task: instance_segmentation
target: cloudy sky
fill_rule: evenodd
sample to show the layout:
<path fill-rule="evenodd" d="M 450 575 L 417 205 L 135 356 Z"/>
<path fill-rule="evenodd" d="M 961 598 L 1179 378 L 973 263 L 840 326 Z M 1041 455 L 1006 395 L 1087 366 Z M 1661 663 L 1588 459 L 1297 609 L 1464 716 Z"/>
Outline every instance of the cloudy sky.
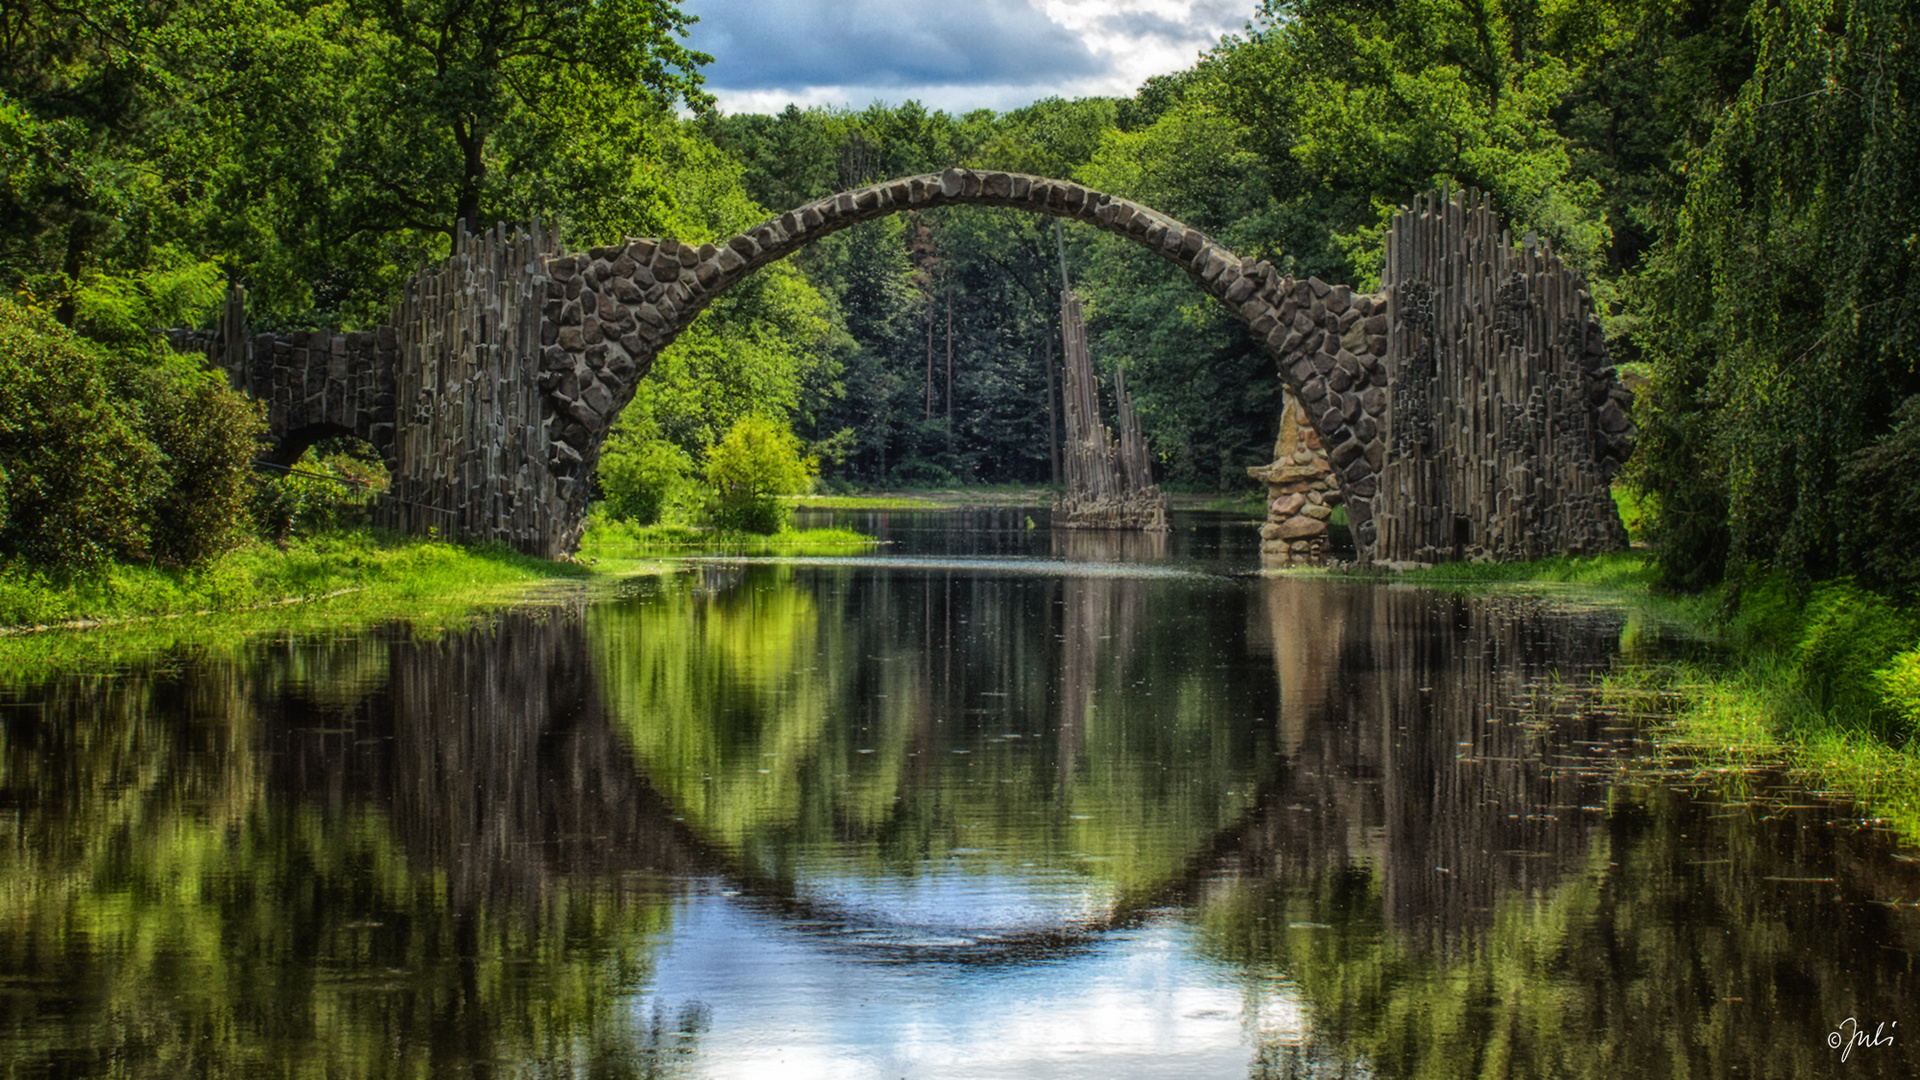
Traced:
<path fill-rule="evenodd" d="M 708 87 L 726 113 L 777 112 L 789 104 L 864 107 L 878 100 L 894 105 L 912 98 L 930 107 L 958 113 L 977 108 L 1012 109 L 1049 96 L 1128 96 L 1149 76 L 1187 68 L 1223 34 L 1240 30 L 1258 4 L 1251 0 L 682 0 L 681 9 L 700 18 L 691 35 L 692 46 L 716 57 L 705 70 Z"/>

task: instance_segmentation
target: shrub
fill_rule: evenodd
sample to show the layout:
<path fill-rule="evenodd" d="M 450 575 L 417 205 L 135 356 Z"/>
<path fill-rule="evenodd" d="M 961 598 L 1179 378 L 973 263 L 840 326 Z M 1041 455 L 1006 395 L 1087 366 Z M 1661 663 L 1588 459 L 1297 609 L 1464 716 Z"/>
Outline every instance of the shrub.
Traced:
<path fill-rule="evenodd" d="M 1817 707 L 1840 719 L 1874 727 L 1887 717 L 1884 682 L 1880 672 L 1914 643 L 1915 627 L 1913 620 L 1888 600 L 1843 580 L 1816 588 L 1805 607 L 1802 629 L 1794 654 L 1796 672 L 1804 690 Z"/>
<path fill-rule="evenodd" d="M 1913 649 L 1898 655 L 1887 669 L 1877 673 L 1884 703 L 1900 718 L 1909 734 L 1920 732 L 1920 649 Z"/>
<path fill-rule="evenodd" d="M 784 526 L 792 510 L 778 501 L 780 495 L 805 492 L 818 468 L 813 458 L 803 456 L 798 439 L 781 425 L 765 417 L 747 416 L 736 422 L 723 439 L 709 451 L 705 474 L 714 494 L 709 513 L 714 523 L 720 527 L 771 535 Z"/>
<path fill-rule="evenodd" d="M 162 453 L 141 429 L 138 410 L 116 396 L 109 370 L 97 351 L 44 314 L 0 299 L 0 468 L 4 473 L 6 516 L 0 527 L 0 553 L 59 568 L 85 566 L 143 550 L 149 541 L 149 509 L 166 485 Z"/>
<path fill-rule="evenodd" d="M 617 432 L 604 449 L 598 468 L 597 477 L 603 495 L 602 506 L 610 517 L 644 525 L 658 523 L 689 496 L 695 486 L 693 461 L 680 447 L 664 439 L 645 439 Z"/>
<path fill-rule="evenodd" d="M 252 462 L 267 428 L 262 405 L 230 389 L 215 375 L 197 372 L 185 378 L 152 377 L 147 409 L 147 429 L 164 457 L 167 482 L 153 505 L 150 531 L 153 555 L 170 562 L 189 566 L 233 548 L 243 536 L 253 484 Z"/>

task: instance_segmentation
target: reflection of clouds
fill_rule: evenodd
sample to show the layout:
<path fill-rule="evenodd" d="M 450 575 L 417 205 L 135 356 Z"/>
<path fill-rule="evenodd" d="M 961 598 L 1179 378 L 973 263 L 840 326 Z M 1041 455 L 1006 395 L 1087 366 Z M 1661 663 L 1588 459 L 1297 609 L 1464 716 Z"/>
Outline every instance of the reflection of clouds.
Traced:
<path fill-rule="evenodd" d="M 1160 1077 L 1178 1075 L 1245 1075 L 1260 1045 L 1298 1040 L 1305 1025 L 1293 991 L 1278 984 L 1245 985 L 1197 955 L 1191 927 L 1165 919 L 1099 937 L 1070 964 L 1041 962 L 1017 967 L 951 966 L 932 980 L 917 966 L 850 962 L 820 937 L 762 911 L 707 891 L 686 898 L 655 961 L 654 977 L 634 1005 L 637 1016 L 699 1003 L 709 1007 L 712 1025 L 700 1037 L 695 1072 L 704 1077 Z"/>
<path fill-rule="evenodd" d="M 1109 920 L 1120 897 L 1118 887 L 1063 868 L 1034 867 L 1023 873 L 1018 867 L 970 865 L 978 855 L 925 865 L 912 875 L 870 875 L 863 866 L 815 862 L 802 865 L 797 893 L 802 900 L 834 910 L 860 930 L 873 943 L 891 947 L 920 943 L 961 945 L 1001 936 L 1058 932 Z"/>

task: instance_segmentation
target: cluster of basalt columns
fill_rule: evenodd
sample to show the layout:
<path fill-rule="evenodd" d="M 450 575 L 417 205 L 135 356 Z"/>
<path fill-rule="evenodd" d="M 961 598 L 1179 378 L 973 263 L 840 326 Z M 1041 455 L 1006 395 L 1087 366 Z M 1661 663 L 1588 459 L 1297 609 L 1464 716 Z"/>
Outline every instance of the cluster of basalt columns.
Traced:
<path fill-rule="evenodd" d="M 1623 437 L 1612 414 L 1621 408 L 1586 295 L 1556 258 L 1524 256 L 1525 295 L 1488 314 L 1464 302 L 1441 308 L 1395 302 L 1396 290 L 1432 297 L 1464 288 L 1468 265 L 1507 267 L 1516 260 L 1490 253 L 1482 223 L 1443 198 L 1404 213 L 1430 225 L 1394 233 L 1425 236 L 1434 257 L 1397 256 L 1385 292 L 1369 295 L 1320 281 L 1288 278 L 1265 260 L 1245 261 L 1199 231 L 1139 204 L 1056 179 L 957 169 L 866 186 L 797 208 L 717 244 L 642 237 L 565 255 L 536 228 L 464 238 L 452 258 L 413 277 L 391 326 L 397 355 L 390 409 L 356 420 L 356 428 L 391 423 L 395 485 L 381 519 L 396 528 L 468 542 L 499 541 L 531 554 L 554 558 L 574 551 L 585 523 L 589 482 L 609 428 L 659 354 L 717 297 L 755 271 L 835 231 L 891 213 L 950 205 L 1008 206 L 1070 219 L 1131 240 L 1173 262 L 1240 321 L 1274 359 L 1314 443 L 1320 469 L 1302 505 L 1345 504 L 1360 562 L 1464 556 L 1514 557 L 1512 548 L 1444 549 L 1405 523 L 1524 519 L 1532 551 L 1567 540 L 1585 550 L 1623 539 L 1596 462 L 1613 459 Z M 1397 417 L 1446 429 L 1453 416 L 1432 407 L 1436 393 L 1471 394 L 1485 372 L 1522 383 L 1537 372 L 1567 382 L 1566 364 L 1575 364 L 1582 382 L 1548 388 L 1553 451 L 1526 471 L 1475 468 L 1473 484 L 1436 480 L 1457 461 L 1477 462 L 1478 420 L 1439 441 L 1392 435 Z M 1512 333 L 1456 332 L 1459 327 L 1534 327 L 1546 316 L 1525 309 L 1535 294 L 1578 331 L 1577 346 L 1535 349 L 1555 328 Z M 1423 465 L 1414 475 L 1389 460 L 1389 436 Z M 1469 342 L 1505 349 L 1510 361 L 1489 370 Z M 1271 526 L 1304 516 L 1276 494 Z M 1486 387 L 1502 401 L 1533 391 L 1518 384 Z M 1296 551 L 1288 536 L 1285 556 L 1324 557 L 1324 542 Z M 1604 430 L 1615 440 L 1597 451 L 1578 436 Z M 1544 504 L 1570 493 L 1582 500 L 1564 513 Z M 1431 331 L 1433 310 L 1450 312 L 1448 326 Z M 1538 524 L 1551 519 L 1573 523 L 1558 533 Z"/>

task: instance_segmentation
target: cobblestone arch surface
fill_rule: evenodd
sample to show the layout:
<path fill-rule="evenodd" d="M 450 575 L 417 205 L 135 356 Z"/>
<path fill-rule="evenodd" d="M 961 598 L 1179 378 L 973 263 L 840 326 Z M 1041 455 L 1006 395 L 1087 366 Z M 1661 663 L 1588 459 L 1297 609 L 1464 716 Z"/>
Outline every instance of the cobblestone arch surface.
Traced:
<path fill-rule="evenodd" d="M 796 208 L 718 244 L 688 245 L 669 239 L 636 239 L 546 261 L 541 346 L 542 387 L 549 401 L 550 468 L 558 479 L 578 485 L 595 463 L 607 429 L 661 351 L 713 300 L 751 273 L 832 232 L 888 214 L 926 207 L 964 204 L 1012 207 L 1084 222 L 1100 230 L 1129 238 L 1176 264 L 1230 311 L 1279 363 L 1280 376 L 1298 395 L 1337 471 L 1352 518 L 1366 522 L 1385 451 L 1380 418 L 1389 400 L 1384 357 L 1387 330 L 1383 301 L 1318 281 L 1287 279 L 1265 261 L 1247 261 L 1202 233 L 1148 207 L 1067 182 L 1020 174 L 956 169 L 869 185 Z M 1356 536 L 1372 541 L 1366 525 L 1356 524 Z"/>

